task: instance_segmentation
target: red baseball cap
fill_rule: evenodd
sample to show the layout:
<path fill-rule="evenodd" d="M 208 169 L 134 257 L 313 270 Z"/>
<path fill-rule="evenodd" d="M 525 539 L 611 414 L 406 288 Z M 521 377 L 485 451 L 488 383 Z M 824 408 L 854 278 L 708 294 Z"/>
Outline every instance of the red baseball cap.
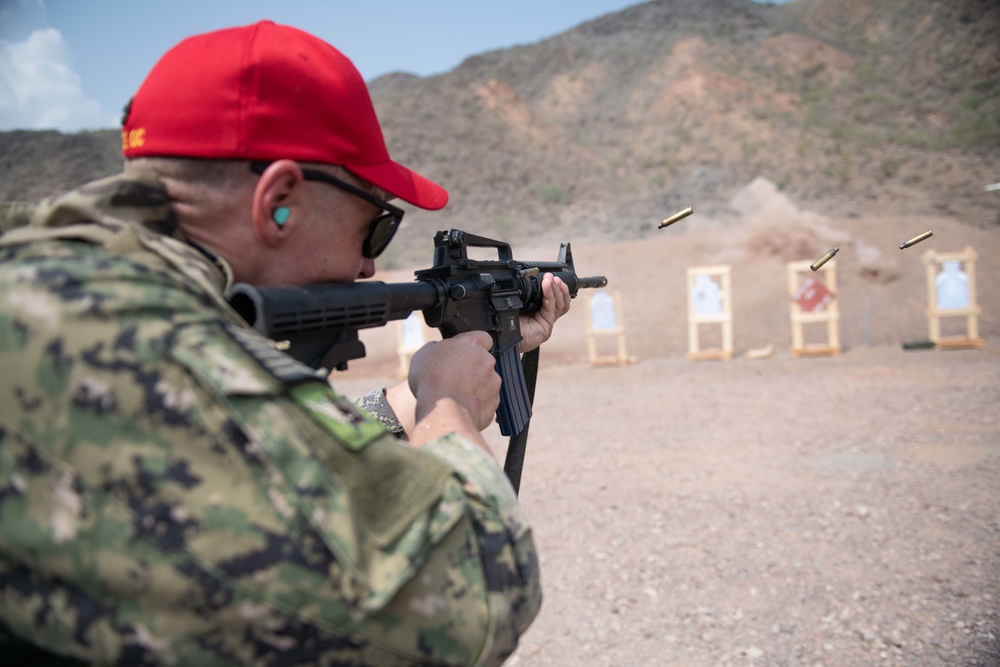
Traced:
<path fill-rule="evenodd" d="M 131 102 L 122 127 L 122 149 L 124 157 L 165 156 L 223 159 L 275 160 L 284 159 L 339 165 L 402 200 L 425 209 L 440 209 L 449 201 L 445 189 L 391 159 L 364 80 L 351 61 L 331 45 L 302 30 L 262 20 L 252 25 L 220 30 L 187 38 L 170 50 L 155 64 Z"/>

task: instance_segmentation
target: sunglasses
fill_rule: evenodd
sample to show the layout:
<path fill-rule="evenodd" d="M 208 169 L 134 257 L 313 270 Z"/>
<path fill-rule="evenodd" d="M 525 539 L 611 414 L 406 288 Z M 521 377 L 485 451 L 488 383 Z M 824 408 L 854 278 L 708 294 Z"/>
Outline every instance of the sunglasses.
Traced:
<path fill-rule="evenodd" d="M 403 210 L 390 204 L 351 184 L 320 171 L 302 167 L 301 171 L 305 180 L 322 182 L 336 187 L 362 199 L 378 207 L 384 211 L 368 224 L 368 232 L 362 246 L 363 257 L 373 259 L 379 256 L 387 247 L 400 225 L 404 214 Z M 270 163 L 266 162 L 251 162 L 250 167 L 251 171 L 258 175 L 262 175 Z"/>

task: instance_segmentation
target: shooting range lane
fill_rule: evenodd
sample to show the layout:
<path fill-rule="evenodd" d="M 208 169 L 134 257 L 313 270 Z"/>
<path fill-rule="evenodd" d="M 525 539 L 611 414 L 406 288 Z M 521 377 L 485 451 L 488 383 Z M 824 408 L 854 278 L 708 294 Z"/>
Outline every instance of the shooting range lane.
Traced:
<path fill-rule="evenodd" d="M 823 217 L 770 202 L 732 222 L 691 219 L 658 232 L 655 219 L 642 240 L 613 243 L 572 238 L 576 266 L 582 274 L 601 273 L 620 291 L 631 365 L 594 368 L 588 366 L 585 311 L 579 299 L 541 351 L 538 388 L 520 492 L 540 546 L 546 603 L 515 656 L 519 667 L 591 663 L 599 655 L 616 664 L 741 664 L 755 654 L 780 663 L 867 665 L 882 652 L 903 665 L 959 664 L 995 624 L 1000 572 L 995 546 L 1000 539 L 995 503 L 1000 481 L 1000 428 L 995 417 L 1000 383 L 1000 271 L 990 258 L 1000 256 L 1000 233 L 943 216 Z M 984 350 L 904 351 L 901 342 L 927 338 L 927 288 L 923 252 L 960 250 L 975 247 Z M 836 357 L 790 358 L 786 261 L 813 261 L 833 246 L 842 248 L 836 258 L 842 353 Z M 731 266 L 735 354 L 733 361 L 688 362 L 686 271 L 690 266 Z M 396 333 L 386 328 L 364 332 L 370 355 L 333 383 L 350 396 L 363 393 L 379 382 L 396 382 Z M 564 234 L 512 246 L 519 257 L 552 258 Z M 900 241 L 929 228 L 935 233 L 918 247 L 899 252 Z M 507 440 L 495 432 L 490 441 L 501 463 Z M 412 269 L 377 275 L 387 281 L 410 280 Z M 746 352 L 773 345 L 768 358 L 749 359 Z"/>

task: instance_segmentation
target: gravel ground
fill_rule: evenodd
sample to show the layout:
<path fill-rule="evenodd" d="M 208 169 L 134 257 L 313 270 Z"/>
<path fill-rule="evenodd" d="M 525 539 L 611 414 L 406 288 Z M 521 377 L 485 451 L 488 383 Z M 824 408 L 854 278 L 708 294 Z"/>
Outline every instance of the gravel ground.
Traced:
<path fill-rule="evenodd" d="M 890 347 L 855 351 L 835 358 L 693 363 L 676 359 L 653 360 L 625 368 L 562 368 L 541 374 L 521 494 L 534 524 L 542 561 L 546 603 L 510 665 L 1000 665 L 1000 549 L 1000 356 L 994 351 L 907 352 Z"/>
<path fill-rule="evenodd" d="M 507 664 L 517 667 L 615 665 L 1000 666 L 1000 507 L 1000 340 L 981 351 L 906 351 L 894 346 L 855 349 L 836 357 L 691 362 L 681 358 L 653 359 L 622 367 L 542 366 L 520 496 L 532 520 L 541 559 L 545 596 L 542 611 Z M 355 393 L 385 378 L 355 378 L 337 383 L 342 391 Z M 487 432 L 501 462 L 506 444 L 498 432 Z"/>
<path fill-rule="evenodd" d="M 995 666 L 1000 665 L 1000 349 L 1000 233 L 946 218 L 823 218 L 771 194 L 733 223 L 691 219 L 643 240 L 574 247 L 579 273 L 606 275 L 623 300 L 630 366 L 593 368 L 586 363 L 585 309 L 575 304 L 544 348 L 521 490 L 540 552 L 545 599 L 540 614 L 507 664 L 518 667 L 579 666 Z M 958 250 L 975 247 L 983 350 L 903 351 L 901 343 L 927 337 L 924 252 Z M 791 358 L 785 261 L 816 258 L 836 245 L 843 353 L 836 357 Z M 685 267 L 729 263 L 733 265 L 734 361 L 687 361 Z M 396 382 L 395 328 L 386 327 L 363 334 L 370 355 L 333 381 L 347 395 L 359 395 L 379 383 Z M 552 259 L 554 244 L 539 242 L 537 248 L 515 249 L 520 259 Z M 930 227 L 935 237 L 913 249 L 899 252 L 897 244 Z M 486 433 L 501 462 L 506 442 L 495 428 Z M 774 355 L 753 361 L 745 353 L 771 344 Z M 413 272 L 379 274 L 381 281 L 410 281 Z"/>

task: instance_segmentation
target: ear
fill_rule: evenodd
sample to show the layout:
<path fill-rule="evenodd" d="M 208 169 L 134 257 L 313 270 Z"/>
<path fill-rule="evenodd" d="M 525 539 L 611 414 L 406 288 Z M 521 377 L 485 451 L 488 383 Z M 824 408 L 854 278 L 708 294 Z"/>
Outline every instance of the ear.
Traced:
<path fill-rule="evenodd" d="M 304 212 L 302 201 L 304 179 L 299 165 L 291 160 L 280 160 L 270 164 L 260 177 L 253 193 L 252 218 L 254 233 L 263 244 L 274 248 L 282 242 L 302 219 Z M 280 225 L 277 220 L 285 220 Z"/>

